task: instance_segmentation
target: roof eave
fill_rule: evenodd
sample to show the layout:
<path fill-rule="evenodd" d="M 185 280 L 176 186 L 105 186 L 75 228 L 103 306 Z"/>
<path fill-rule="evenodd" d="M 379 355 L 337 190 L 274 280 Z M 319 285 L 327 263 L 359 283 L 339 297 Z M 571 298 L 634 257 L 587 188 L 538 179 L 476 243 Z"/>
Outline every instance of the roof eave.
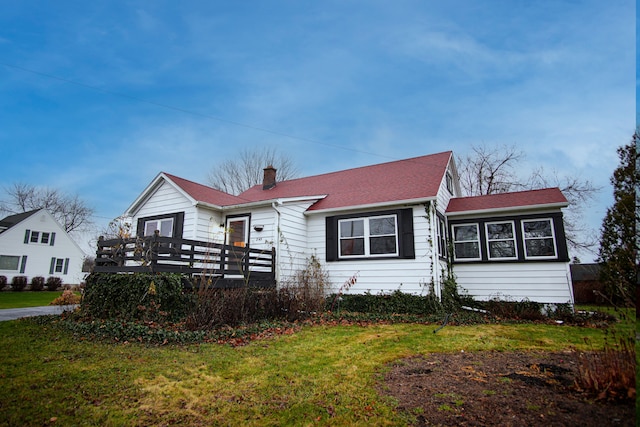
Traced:
<path fill-rule="evenodd" d="M 223 207 L 219 208 L 224 211 L 231 210 L 264 206 L 270 206 L 274 203 L 279 204 L 300 202 L 307 201 L 317 201 L 325 198 L 328 195 L 316 195 L 314 196 L 305 196 L 287 197 L 283 197 L 268 199 L 257 201 L 238 204 L 221 206 Z"/>
<path fill-rule="evenodd" d="M 172 186 L 194 205 L 196 205 L 197 201 L 187 193 L 167 175 L 163 172 L 160 172 L 140 194 L 136 200 L 125 210 L 124 214 L 133 217 L 144 203 L 146 202 L 151 195 L 161 184 L 163 180 L 167 182 Z"/>
<path fill-rule="evenodd" d="M 543 204 L 520 206 L 514 206 L 499 208 L 491 208 L 481 209 L 450 212 L 445 211 L 445 214 L 449 217 L 457 216 L 476 215 L 491 213 L 508 213 L 516 211 L 552 209 L 559 209 L 569 207 L 569 202 L 558 202 L 556 203 Z"/>
<path fill-rule="evenodd" d="M 397 200 L 382 202 L 367 204 L 355 205 L 351 205 L 332 208 L 307 210 L 303 213 L 306 215 L 312 215 L 330 213 L 335 213 L 354 210 L 376 209 L 377 208 L 386 207 L 396 205 L 417 205 L 435 200 L 438 198 L 434 196 L 432 197 L 415 199 Z"/>

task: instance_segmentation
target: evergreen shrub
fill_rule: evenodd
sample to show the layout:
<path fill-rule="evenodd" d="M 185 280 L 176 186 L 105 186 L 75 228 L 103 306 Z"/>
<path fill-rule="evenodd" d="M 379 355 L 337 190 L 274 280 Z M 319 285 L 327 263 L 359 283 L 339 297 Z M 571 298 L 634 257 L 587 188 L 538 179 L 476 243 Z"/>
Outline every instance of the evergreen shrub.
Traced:
<path fill-rule="evenodd" d="M 62 279 L 58 277 L 52 276 L 51 276 L 47 278 L 46 282 L 46 286 L 49 291 L 56 291 L 61 285 L 62 287 Z"/>
<path fill-rule="evenodd" d="M 93 273 L 86 279 L 86 286 L 81 305 L 82 314 L 101 319 L 116 319 L 132 321 L 138 320 L 151 321 L 178 321 L 185 318 L 189 306 L 190 296 L 184 293 L 180 274 L 167 273 L 155 274 L 147 273 L 125 274 Z"/>
<path fill-rule="evenodd" d="M 11 286 L 13 291 L 23 291 L 27 285 L 28 281 L 27 277 L 25 276 L 14 276 L 11 282 Z"/>
<path fill-rule="evenodd" d="M 45 281 L 44 277 L 40 276 L 36 276 L 32 278 L 31 283 L 31 290 L 34 291 L 42 291 L 44 288 Z"/>

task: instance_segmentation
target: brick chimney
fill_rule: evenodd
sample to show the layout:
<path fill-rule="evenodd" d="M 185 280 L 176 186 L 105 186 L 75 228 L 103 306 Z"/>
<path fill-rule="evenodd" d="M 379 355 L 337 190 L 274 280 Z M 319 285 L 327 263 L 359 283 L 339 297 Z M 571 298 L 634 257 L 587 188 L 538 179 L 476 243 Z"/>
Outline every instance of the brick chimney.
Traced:
<path fill-rule="evenodd" d="M 276 172 L 277 170 L 271 165 L 270 165 L 265 168 L 264 169 L 263 186 L 263 190 L 267 190 L 272 188 L 276 186 Z"/>

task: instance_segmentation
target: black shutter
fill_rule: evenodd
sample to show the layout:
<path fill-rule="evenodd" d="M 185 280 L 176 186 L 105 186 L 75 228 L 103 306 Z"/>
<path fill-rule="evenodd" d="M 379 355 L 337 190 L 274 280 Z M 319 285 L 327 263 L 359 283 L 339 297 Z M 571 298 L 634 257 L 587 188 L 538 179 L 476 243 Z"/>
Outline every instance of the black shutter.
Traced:
<path fill-rule="evenodd" d="M 50 245 L 50 246 L 54 246 L 56 233 L 54 231 L 52 234 L 51 232 Z"/>
<path fill-rule="evenodd" d="M 400 248 L 399 254 L 401 258 L 410 259 L 415 259 L 414 231 L 413 222 L 413 209 L 411 208 L 400 210 L 398 215 Z"/>
<path fill-rule="evenodd" d="M 570 260 L 568 250 L 566 236 L 564 227 L 563 214 L 561 213 L 552 216 L 552 220 L 555 234 L 557 253 L 557 257 L 559 261 L 565 261 L 565 262 Z"/>
<path fill-rule="evenodd" d="M 136 233 L 138 237 L 144 237 L 144 223 L 145 219 L 143 218 L 139 218 L 137 222 Z"/>
<path fill-rule="evenodd" d="M 327 217 L 325 223 L 326 221 L 326 261 L 334 261 L 338 260 L 337 239 L 338 241 L 337 218 L 335 217 Z"/>
<path fill-rule="evenodd" d="M 174 224 L 173 238 L 182 238 L 183 234 L 183 230 L 184 218 L 185 213 L 183 212 L 178 212 L 175 217 Z"/>
<path fill-rule="evenodd" d="M 28 228 L 26 231 L 25 229 L 25 234 L 24 243 L 27 244 L 29 243 L 30 231 Z"/>
<path fill-rule="evenodd" d="M 22 256 L 22 260 L 20 270 L 20 274 L 24 274 L 26 269 L 27 256 L 25 255 L 26 256 Z"/>
<path fill-rule="evenodd" d="M 56 258 L 54 257 L 52 258 L 51 259 L 50 270 L 49 274 L 53 274 L 56 262 Z"/>
<path fill-rule="evenodd" d="M 69 260 L 69 258 L 66 258 L 65 261 L 64 265 L 64 269 L 63 274 L 68 274 Z"/>

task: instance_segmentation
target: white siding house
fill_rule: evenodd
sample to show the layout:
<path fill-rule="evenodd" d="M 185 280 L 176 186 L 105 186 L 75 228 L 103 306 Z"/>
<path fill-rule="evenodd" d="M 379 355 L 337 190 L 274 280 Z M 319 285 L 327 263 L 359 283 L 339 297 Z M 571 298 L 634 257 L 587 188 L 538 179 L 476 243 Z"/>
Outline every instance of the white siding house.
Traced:
<path fill-rule="evenodd" d="M 83 279 L 82 266 L 85 254 L 64 229 L 47 210 L 43 209 L 9 216 L 0 221 L 0 275 L 7 277 L 9 284 L 14 276 L 26 276 L 29 282 L 33 277 L 40 276 L 47 278 L 51 276 L 60 277 L 65 284 L 80 284 Z"/>
<path fill-rule="evenodd" d="M 356 283 L 347 291 L 352 293 L 401 291 L 419 294 L 427 293 L 430 283 L 438 295 L 448 260 L 453 258 L 453 269 L 462 290 L 483 299 L 495 297 L 559 303 L 573 302 L 568 271 L 568 256 L 561 211 L 568 203 L 558 188 L 493 196 L 461 197 L 455 162 L 451 151 L 415 158 L 279 182 L 274 168 L 266 167 L 264 182 L 236 196 L 165 173 L 160 173 L 125 212 L 133 219 L 137 235 L 151 235 L 157 228 L 161 235 L 237 245 L 268 251 L 275 247 L 277 258 L 276 279 L 283 284 L 305 265 L 310 256 L 315 256 L 328 273 L 335 292 L 350 278 L 356 276 Z"/>

